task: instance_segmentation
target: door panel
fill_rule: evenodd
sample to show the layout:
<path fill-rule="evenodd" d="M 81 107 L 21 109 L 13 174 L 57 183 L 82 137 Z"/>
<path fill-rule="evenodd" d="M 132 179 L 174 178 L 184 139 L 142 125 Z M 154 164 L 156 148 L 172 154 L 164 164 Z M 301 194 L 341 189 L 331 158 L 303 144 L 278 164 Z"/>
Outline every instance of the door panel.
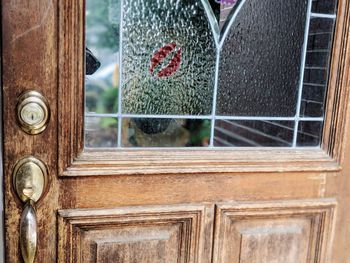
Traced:
<path fill-rule="evenodd" d="M 89 209 L 59 210 L 59 229 L 61 237 L 59 247 L 60 262 L 126 262 L 168 262 L 210 262 L 212 242 L 213 212 L 213 206 L 205 205 L 181 205 L 177 206 L 142 207 L 132 207 L 112 209 Z"/>
<path fill-rule="evenodd" d="M 243 263 L 282 262 L 286 263 L 319 262 L 329 262 L 327 258 L 328 246 L 331 239 L 331 230 L 333 223 L 334 211 L 336 204 L 333 200 L 321 200 L 317 201 L 306 201 L 263 203 L 229 203 L 217 205 L 216 213 L 214 263 L 220 263 L 232 262 Z"/>

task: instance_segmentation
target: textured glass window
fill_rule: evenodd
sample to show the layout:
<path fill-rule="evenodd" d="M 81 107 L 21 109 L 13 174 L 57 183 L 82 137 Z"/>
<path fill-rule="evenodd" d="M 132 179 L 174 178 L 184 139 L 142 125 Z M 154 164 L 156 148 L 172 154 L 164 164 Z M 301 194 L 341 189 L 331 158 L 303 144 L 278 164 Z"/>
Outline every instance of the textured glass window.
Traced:
<path fill-rule="evenodd" d="M 302 55 L 306 23 L 308 0 L 300 0 L 276 1 L 272 0 L 249 0 L 242 7 L 229 31 L 221 52 L 218 90 L 217 111 L 218 115 L 233 116 L 294 116 L 295 114 L 298 93 Z"/>
<path fill-rule="evenodd" d="M 211 115 L 212 103 L 212 96 L 214 88 L 216 52 L 214 38 L 204 9 L 200 1 L 179 1 L 159 0 L 155 1 L 135 0 L 124 0 L 123 17 L 123 46 L 122 73 L 123 77 L 122 96 L 122 112 L 132 114 L 151 114 L 194 115 Z"/>
<path fill-rule="evenodd" d="M 86 0 L 86 68 L 85 91 L 86 100 L 85 146 L 91 148 L 178 147 L 319 147 L 321 140 L 337 6 L 336 0 L 125 0 Z"/>

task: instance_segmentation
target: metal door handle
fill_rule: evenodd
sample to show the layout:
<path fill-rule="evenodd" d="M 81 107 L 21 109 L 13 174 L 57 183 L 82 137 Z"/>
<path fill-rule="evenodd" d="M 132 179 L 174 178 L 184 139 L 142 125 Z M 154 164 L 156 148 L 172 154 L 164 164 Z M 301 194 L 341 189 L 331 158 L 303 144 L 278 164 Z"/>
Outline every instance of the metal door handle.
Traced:
<path fill-rule="evenodd" d="M 35 258 L 37 247 L 37 241 L 38 231 L 36 214 L 34 206 L 34 202 L 32 200 L 28 200 L 25 206 L 21 216 L 20 225 L 20 244 L 22 257 L 25 263 L 33 263 Z"/>
<path fill-rule="evenodd" d="M 43 162 L 34 157 L 30 156 L 18 161 L 15 166 L 13 173 L 13 186 L 18 196 L 25 205 L 20 220 L 20 245 L 22 257 L 25 263 L 33 263 L 35 259 L 37 249 L 38 233 L 38 227 L 35 206 L 36 202 L 42 197 L 47 185 L 47 169 Z"/>

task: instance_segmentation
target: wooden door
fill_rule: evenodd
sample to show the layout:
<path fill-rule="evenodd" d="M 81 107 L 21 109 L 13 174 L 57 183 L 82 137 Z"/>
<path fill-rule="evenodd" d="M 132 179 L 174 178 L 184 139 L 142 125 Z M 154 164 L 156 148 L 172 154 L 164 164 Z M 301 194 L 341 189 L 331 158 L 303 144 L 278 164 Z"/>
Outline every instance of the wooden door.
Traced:
<path fill-rule="evenodd" d="M 21 262 L 21 246 L 36 228 L 24 228 L 29 234 L 20 236 L 24 207 L 13 184 L 13 175 L 17 162 L 30 155 L 42 161 L 48 172 L 47 186 L 41 198 L 34 205 L 38 232 L 35 262 L 248 262 L 350 262 L 349 244 L 350 240 L 350 155 L 349 70 L 350 46 L 349 39 L 350 1 L 254 1 L 158 1 L 124 0 L 122 6 L 113 6 L 117 1 L 99 1 L 89 12 L 93 14 L 106 3 L 111 5 L 108 15 L 112 20 L 119 15 L 121 42 L 120 67 L 113 79 L 126 93 L 119 92 L 119 105 L 114 113 L 92 114 L 84 98 L 89 96 L 86 86 L 89 80 L 84 73 L 87 39 L 91 35 L 102 41 L 104 30 L 86 31 L 90 22 L 86 10 L 94 0 L 40 0 L 32 1 L 2 0 L 2 59 L 4 174 L 6 262 Z M 20 96 L 24 91 L 38 91 L 46 98 L 50 111 L 49 125 L 35 135 L 22 128 L 16 115 Z M 163 136 L 147 136 L 163 126 L 196 122 L 179 121 L 172 111 L 181 104 L 183 119 L 208 119 L 210 136 L 199 141 L 201 147 L 184 148 L 189 143 L 182 133 L 172 132 Z M 159 94 L 146 103 L 129 103 L 134 99 L 131 88 L 141 83 L 147 87 L 155 81 L 161 91 L 164 80 L 170 87 L 171 77 L 177 80 L 171 94 L 180 98 L 174 103 Z M 153 53 L 147 54 L 146 77 L 137 79 L 131 73 L 138 70 L 149 37 L 157 41 L 172 30 L 169 25 L 162 28 L 155 22 L 173 20 L 188 16 L 178 31 L 160 46 L 152 46 Z M 301 115 L 302 104 L 314 101 L 314 88 L 322 86 L 327 93 L 325 104 L 321 93 L 316 109 L 322 116 Z M 117 122 L 113 129 L 103 127 L 92 131 L 88 129 L 91 118 L 114 118 Z M 154 105 L 154 101 L 167 107 L 153 114 L 138 105 Z M 323 70 L 324 85 L 312 81 L 312 70 Z M 153 117 L 151 124 L 140 119 L 139 112 L 144 110 Z M 118 134 L 119 138 L 101 142 L 98 138 L 103 132 L 107 136 Z M 162 8 L 162 15 L 145 21 L 146 13 L 156 12 Z M 192 62 L 188 63 L 189 49 L 200 53 Z M 166 69 L 156 67 L 171 52 Z M 224 81 L 220 72 L 229 66 L 229 81 Z M 194 105 L 200 105 L 201 114 L 185 111 Z M 323 35 L 328 39 L 323 51 L 317 49 Z M 286 113 L 291 105 L 298 105 L 297 112 L 290 116 Z M 191 43 L 192 39 L 206 36 L 211 41 Z M 198 91 L 211 98 L 209 104 L 196 95 Z M 257 116 L 241 117 L 252 107 Z M 143 31 L 145 23 L 158 30 Z M 136 99 L 143 96 L 141 85 L 136 93 Z M 122 107 L 137 114 L 121 114 Z M 268 117 L 272 110 L 284 116 Z M 250 86 L 259 86 L 260 92 L 252 92 Z M 195 89 L 191 96 L 187 94 L 192 84 Z M 269 96 L 262 96 L 261 89 L 269 91 Z M 225 112 L 224 106 L 231 104 L 235 106 Z M 195 31 L 204 24 L 207 31 Z M 295 75 L 300 80 L 294 83 L 290 78 Z M 230 92 L 221 95 L 218 87 Z M 236 44 L 224 42 L 232 37 Z M 279 88 L 294 86 L 284 92 Z M 269 128 L 266 123 L 272 122 L 275 128 Z M 182 93 L 181 84 L 189 89 Z M 132 37 L 141 41 L 138 47 Z M 327 63 L 320 67 L 314 61 Z M 282 135 L 276 127 L 284 128 Z M 106 40 L 117 40 L 115 35 Z M 259 121 L 251 126 L 248 121 Z M 270 73 L 275 71 L 276 79 Z"/>

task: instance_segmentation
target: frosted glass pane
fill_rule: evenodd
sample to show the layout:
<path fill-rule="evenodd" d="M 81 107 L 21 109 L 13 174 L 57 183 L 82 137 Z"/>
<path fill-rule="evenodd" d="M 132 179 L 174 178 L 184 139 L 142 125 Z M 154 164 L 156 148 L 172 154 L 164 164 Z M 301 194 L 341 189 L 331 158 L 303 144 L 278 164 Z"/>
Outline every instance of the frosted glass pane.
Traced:
<path fill-rule="evenodd" d="M 294 121 L 256 121 L 244 120 L 240 121 L 222 120 L 218 120 L 216 123 L 214 141 L 214 145 L 218 147 L 288 147 L 292 146 L 293 139 L 294 125 Z"/>
<path fill-rule="evenodd" d="M 160 0 L 124 0 L 123 29 L 123 97 L 122 101 L 123 113 L 142 114 L 172 114 L 180 115 L 187 114 L 192 115 L 211 114 L 215 72 L 216 51 L 214 38 L 202 3 L 197 0 L 178 1 Z"/>
<path fill-rule="evenodd" d="M 86 67 L 85 90 L 86 112 L 95 113 L 116 113 L 118 108 L 119 69 L 119 38 L 120 16 L 120 0 L 87 0 L 86 3 Z"/>
<path fill-rule="evenodd" d="M 178 119 L 130 118 L 123 119 L 122 132 L 122 143 L 124 147 L 206 147 L 209 145 L 211 120 L 189 119 Z"/>
<path fill-rule="evenodd" d="M 240 116 L 294 116 L 296 112 L 296 107 L 298 88 L 300 81 L 300 76 L 307 12 L 308 0 L 291 0 L 287 1 L 271 0 L 248 0 L 239 12 L 224 44 L 220 62 L 217 113 L 221 115 Z"/>

